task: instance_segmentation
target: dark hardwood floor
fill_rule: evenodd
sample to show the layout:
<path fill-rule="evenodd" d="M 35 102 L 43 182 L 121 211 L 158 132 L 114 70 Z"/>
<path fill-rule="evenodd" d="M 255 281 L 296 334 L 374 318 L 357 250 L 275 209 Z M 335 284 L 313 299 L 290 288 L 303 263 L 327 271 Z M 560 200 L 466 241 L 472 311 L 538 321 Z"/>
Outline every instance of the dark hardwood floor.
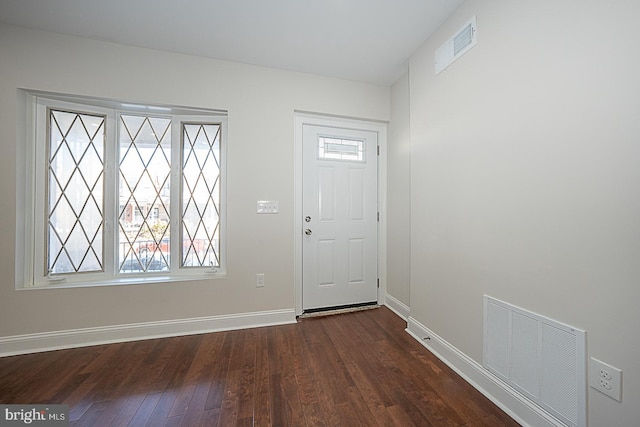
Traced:
<path fill-rule="evenodd" d="M 303 319 L 296 324 L 90 347 L 0 358 L 0 403 L 58 403 L 70 405 L 71 426 L 358 426 L 519 426 L 514 421 L 442 363 L 404 331 L 406 324 L 386 307 L 352 313 Z"/>

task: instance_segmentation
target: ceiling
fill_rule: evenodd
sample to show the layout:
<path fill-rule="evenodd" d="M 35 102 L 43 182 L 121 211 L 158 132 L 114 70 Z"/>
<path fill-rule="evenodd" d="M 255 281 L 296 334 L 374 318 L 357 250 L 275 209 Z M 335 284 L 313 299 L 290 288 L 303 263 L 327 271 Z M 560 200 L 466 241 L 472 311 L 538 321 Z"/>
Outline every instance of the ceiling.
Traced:
<path fill-rule="evenodd" d="M 21 26 L 142 47 L 335 77 L 391 86 L 406 70 L 408 58 L 433 31 L 461 4 L 462 0 L 137 0 L 0 0 L 0 22 Z"/>

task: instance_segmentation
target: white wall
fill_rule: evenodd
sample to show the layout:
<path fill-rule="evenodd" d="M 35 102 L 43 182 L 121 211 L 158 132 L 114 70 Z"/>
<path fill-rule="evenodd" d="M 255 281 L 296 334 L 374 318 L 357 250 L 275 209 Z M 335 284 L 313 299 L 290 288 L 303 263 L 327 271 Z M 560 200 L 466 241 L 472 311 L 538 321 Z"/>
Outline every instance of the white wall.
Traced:
<path fill-rule="evenodd" d="M 411 240 L 410 231 L 410 158 L 411 154 L 410 143 L 409 102 L 409 78 L 407 73 L 400 78 L 391 88 L 391 120 L 388 127 L 387 173 L 387 204 L 388 208 L 387 235 L 387 293 L 407 307 L 410 303 L 410 244 Z"/>
<path fill-rule="evenodd" d="M 294 109 L 377 120 L 389 120 L 390 90 L 385 87 L 137 48 L 23 29 L 2 25 L 0 29 L 0 141 L 0 200 L 0 242 L 0 337 L 69 329 L 294 308 L 293 265 Z M 16 172 L 16 145 L 21 143 L 16 134 L 18 88 L 101 97 L 147 103 L 202 107 L 228 110 L 228 211 L 228 278 L 204 281 L 127 286 L 15 291 L 14 285 Z M 256 216 L 256 200 L 279 200 L 280 215 Z M 255 273 L 265 273 L 265 288 L 255 289 Z"/>
<path fill-rule="evenodd" d="M 640 95 L 639 2 L 626 1 L 555 1 L 517 2 L 505 0 L 469 0 L 413 55 L 410 66 L 411 132 L 411 316 L 480 364 L 482 360 L 482 297 L 484 293 L 588 331 L 588 354 L 620 368 L 624 372 L 623 403 L 619 403 L 592 389 L 589 393 L 590 426 L 637 426 L 640 419 L 640 309 Z M 478 44 L 439 76 L 434 75 L 434 51 L 473 16 L 477 14 Z"/>

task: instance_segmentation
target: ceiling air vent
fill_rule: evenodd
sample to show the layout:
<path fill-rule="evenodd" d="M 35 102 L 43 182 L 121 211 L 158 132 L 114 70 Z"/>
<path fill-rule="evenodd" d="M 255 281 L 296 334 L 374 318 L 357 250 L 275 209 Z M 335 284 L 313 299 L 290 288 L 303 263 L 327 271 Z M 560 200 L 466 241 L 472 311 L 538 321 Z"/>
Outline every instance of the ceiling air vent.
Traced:
<path fill-rule="evenodd" d="M 476 31 L 476 17 L 474 16 L 470 21 L 436 51 L 435 58 L 435 73 L 438 74 L 474 46 L 477 42 Z"/>

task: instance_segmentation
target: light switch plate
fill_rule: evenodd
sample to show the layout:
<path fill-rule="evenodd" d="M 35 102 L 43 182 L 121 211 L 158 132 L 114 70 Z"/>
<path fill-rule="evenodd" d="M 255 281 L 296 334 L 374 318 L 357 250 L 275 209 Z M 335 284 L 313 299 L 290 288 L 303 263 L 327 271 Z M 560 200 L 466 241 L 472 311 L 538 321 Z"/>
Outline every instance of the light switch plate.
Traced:
<path fill-rule="evenodd" d="M 257 201 L 257 213 L 260 214 L 275 214 L 279 213 L 279 205 L 278 201 Z"/>

